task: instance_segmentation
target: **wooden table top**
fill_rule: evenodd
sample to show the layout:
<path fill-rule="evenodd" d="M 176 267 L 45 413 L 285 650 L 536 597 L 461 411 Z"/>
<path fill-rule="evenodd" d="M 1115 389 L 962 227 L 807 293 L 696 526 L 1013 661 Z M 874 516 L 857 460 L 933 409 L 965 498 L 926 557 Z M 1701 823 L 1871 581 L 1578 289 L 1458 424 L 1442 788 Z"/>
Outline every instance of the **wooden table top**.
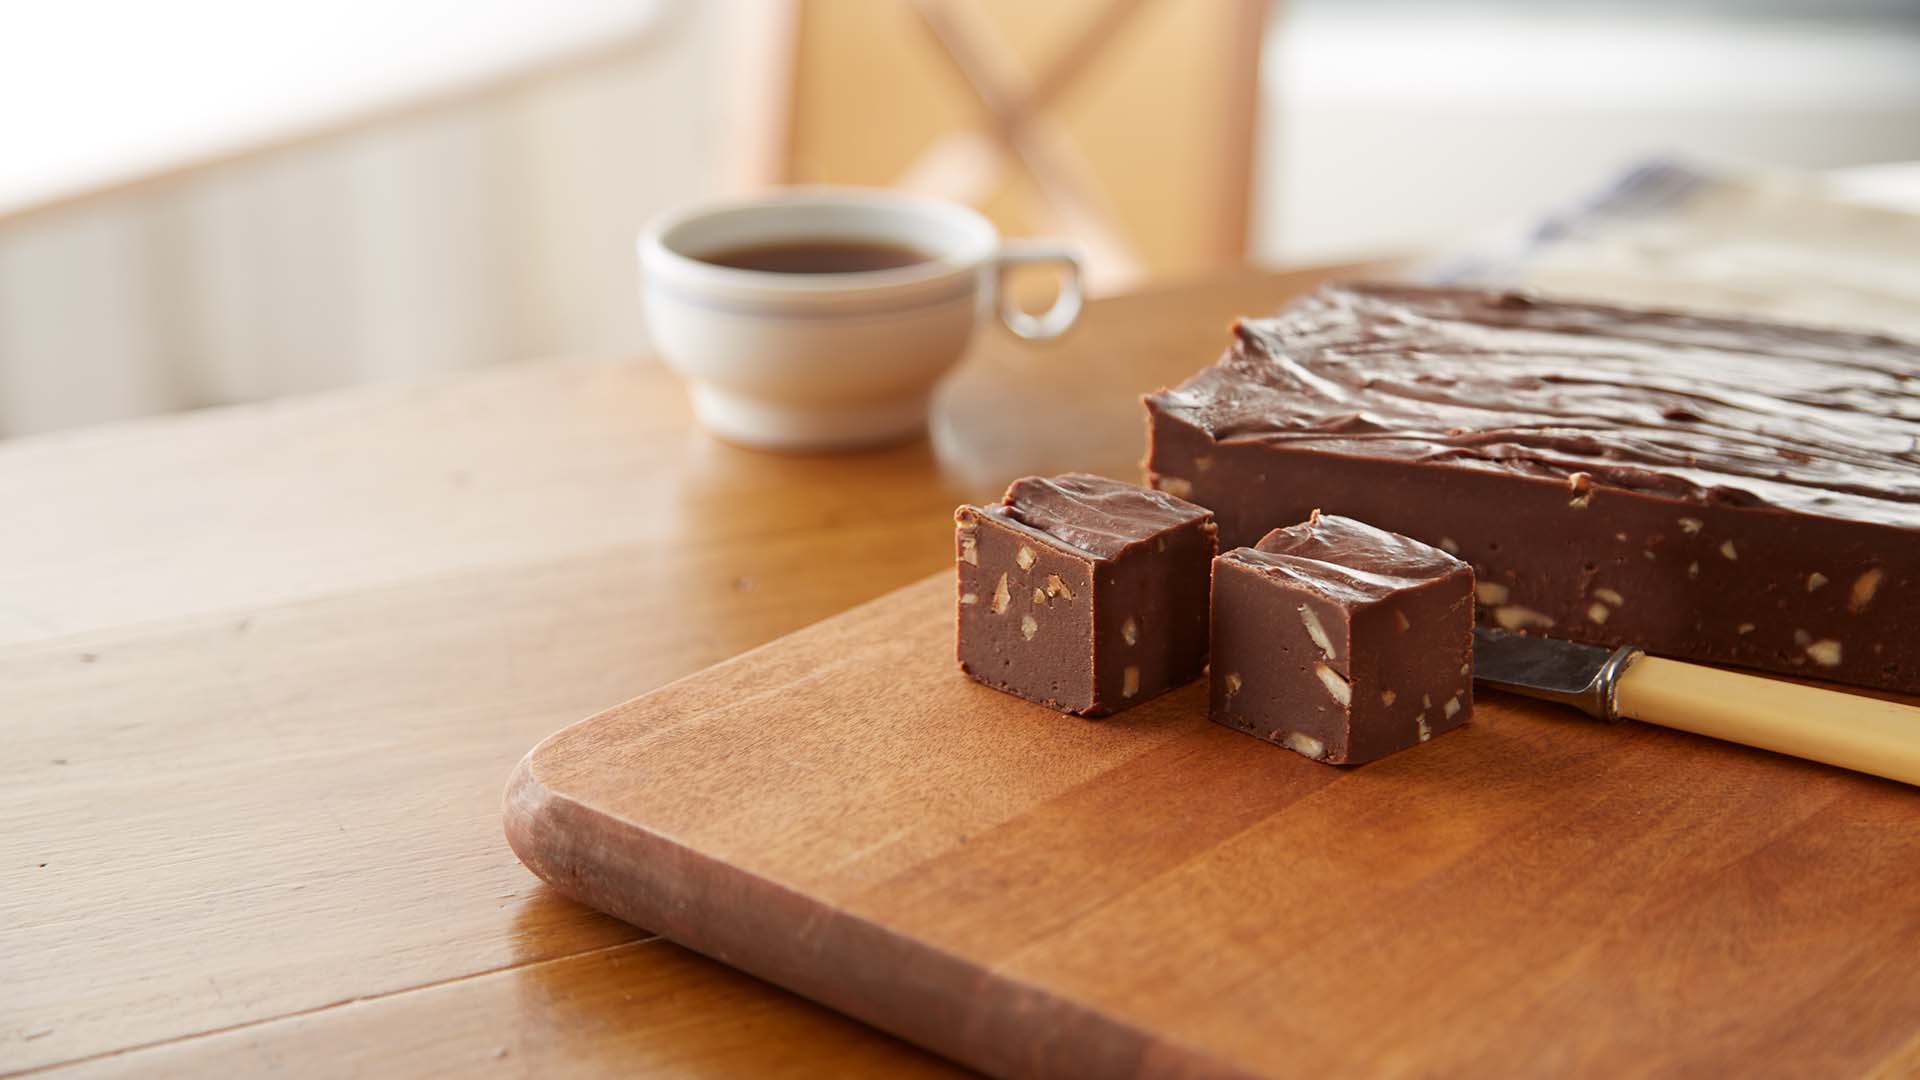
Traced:
<path fill-rule="evenodd" d="M 784 457 L 728 448 L 695 431 L 677 382 L 655 363 L 521 365 L 424 386 L 370 389 L 36 438 L 0 446 L 0 663 L 0 1073 L 109 1074 L 549 1072 L 564 1069 L 684 1075 L 948 1074 L 951 1065 L 557 896 L 519 865 L 500 835 L 501 786 L 526 748 L 560 726 L 921 577 L 949 562 L 953 505 L 997 492 L 1013 475 L 1077 468 L 1133 476 L 1144 444 L 1138 393 L 1184 377 L 1219 353 L 1232 315 L 1268 309 L 1333 272 L 1257 273 L 1097 302 L 1065 343 L 1033 350 L 990 330 L 941 397 L 933 438 L 891 450 L 845 457 Z"/>

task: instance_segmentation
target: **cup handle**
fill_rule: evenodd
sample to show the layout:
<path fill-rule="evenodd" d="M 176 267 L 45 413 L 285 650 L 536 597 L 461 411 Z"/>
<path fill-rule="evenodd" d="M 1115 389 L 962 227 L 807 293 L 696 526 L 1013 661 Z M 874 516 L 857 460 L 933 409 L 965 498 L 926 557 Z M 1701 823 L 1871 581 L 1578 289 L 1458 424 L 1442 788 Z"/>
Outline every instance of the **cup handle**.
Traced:
<path fill-rule="evenodd" d="M 1026 340 L 1045 341 L 1059 337 L 1074 324 L 1083 305 L 1084 293 L 1081 262 L 1072 249 L 1058 242 L 1046 240 L 1007 241 L 994 258 L 992 289 L 1001 322 L 1015 335 Z M 1035 315 L 1022 310 L 1004 284 L 1008 270 L 1018 265 L 1054 265 L 1062 268 L 1060 290 L 1052 305 L 1043 313 Z"/>

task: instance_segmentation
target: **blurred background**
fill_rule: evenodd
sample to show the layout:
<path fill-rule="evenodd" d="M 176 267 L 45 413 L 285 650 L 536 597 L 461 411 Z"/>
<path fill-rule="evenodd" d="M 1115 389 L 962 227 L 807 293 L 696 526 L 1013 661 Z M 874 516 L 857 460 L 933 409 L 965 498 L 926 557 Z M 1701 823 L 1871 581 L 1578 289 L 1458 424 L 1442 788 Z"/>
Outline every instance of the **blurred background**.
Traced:
<path fill-rule="evenodd" d="M 298 6 L 191 0 L 164 5 L 75 0 L 7 7 L 0 37 L 0 437 L 538 357 L 619 358 L 644 351 L 631 242 L 643 220 L 672 204 L 779 183 L 819 181 L 903 186 L 981 205 L 1009 234 L 1069 234 L 1092 256 L 1095 291 L 1134 289 L 1247 261 L 1279 265 L 1456 252 L 1599 190 L 1634 163 L 1661 157 L 1788 175 L 1920 160 L 1920 0 L 662 0 L 354 0 Z M 1887 168 L 1837 173 L 1866 200 L 1881 186 Z"/>

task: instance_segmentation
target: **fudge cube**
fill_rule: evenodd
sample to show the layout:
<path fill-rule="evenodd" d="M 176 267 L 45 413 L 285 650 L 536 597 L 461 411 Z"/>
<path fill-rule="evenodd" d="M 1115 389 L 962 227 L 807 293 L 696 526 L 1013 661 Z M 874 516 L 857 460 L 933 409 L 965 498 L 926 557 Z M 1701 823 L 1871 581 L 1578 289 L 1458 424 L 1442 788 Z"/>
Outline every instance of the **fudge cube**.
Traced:
<path fill-rule="evenodd" d="M 1426 544 L 1354 520 L 1316 512 L 1303 524 L 1272 531 L 1254 548 L 1236 548 L 1215 559 L 1212 586 L 1212 653 L 1210 715 L 1214 721 L 1328 763 L 1355 764 L 1371 761 L 1463 724 L 1471 717 L 1474 578 L 1470 565 Z"/>
<path fill-rule="evenodd" d="M 1015 481 L 998 506 L 962 506 L 955 511 L 958 587 L 957 656 L 962 671 L 982 683 L 1065 712 L 1088 716 L 1108 715 L 1199 677 L 1207 661 L 1210 566 L 1216 552 L 1215 527 L 1209 510 L 1161 492 L 1085 473 L 1050 478 L 1030 477 Z"/>

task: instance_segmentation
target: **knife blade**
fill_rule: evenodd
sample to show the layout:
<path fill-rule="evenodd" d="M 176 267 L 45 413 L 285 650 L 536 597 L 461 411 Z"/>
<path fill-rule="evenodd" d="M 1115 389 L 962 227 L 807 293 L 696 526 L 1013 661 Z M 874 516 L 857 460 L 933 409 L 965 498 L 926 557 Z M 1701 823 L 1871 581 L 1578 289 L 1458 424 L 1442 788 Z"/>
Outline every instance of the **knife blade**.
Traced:
<path fill-rule="evenodd" d="M 1564 640 L 1475 627 L 1473 651 L 1476 682 L 1574 708 L 1605 722 L 1634 719 L 1920 785 L 1920 708 L 1878 698 L 1649 656 L 1631 644 L 1611 649 Z"/>
<path fill-rule="evenodd" d="M 1619 673 L 1643 653 L 1633 645 L 1611 649 L 1587 644 L 1480 627 L 1473 628 L 1474 679 L 1509 691 L 1578 708 L 1594 719 L 1612 723 L 1620 719 L 1615 695 Z"/>

